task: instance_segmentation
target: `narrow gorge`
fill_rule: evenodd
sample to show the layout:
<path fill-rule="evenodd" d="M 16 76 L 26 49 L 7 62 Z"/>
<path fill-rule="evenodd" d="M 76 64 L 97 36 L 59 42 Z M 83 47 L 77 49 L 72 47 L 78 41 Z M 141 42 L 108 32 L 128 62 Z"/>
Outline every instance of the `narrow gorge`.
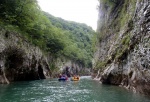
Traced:
<path fill-rule="evenodd" d="M 93 78 L 103 84 L 116 85 L 131 90 L 136 93 L 141 93 L 146 95 L 150 95 L 150 0 L 99 0 L 98 11 L 99 12 L 96 32 L 89 26 L 85 24 L 72 21 L 68 21 L 58 17 L 55 17 L 44 11 L 42 11 L 38 4 L 38 0 L 4 0 L 0 2 L 0 84 L 7 84 L 18 81 L 29 81 L 50 78 L 44 82 L 44 81 L 35 82 L 41 85 L 40 87 L 31 82 L 36 89 L 40 88 L 39 93 L 43 90 L 43 95 L 45 94 L 45 88 L 47 92 L 45 99 L 49 99 L 49 91 L 51 91 L 50 85 L 59 87 L 59 97 L 50 96 L 55 99 L 59 98 L 63 98 L 61 90 L 64 89 L 67 94 L 68 89 L 72 89 L 69 98 L 74 96 L 74 92 L 80 92 L 81 96 L 88 93 L 86 98 L 90 100 L 92 99 L 91 92 L 96 93 L 95 86 L 102 89 L 94 96 L 98 101 L 103 99 L 98 95 L 101 94 L 106 100 L 107 93 L 104 97 L 101 91 L 109 93 L 109 88 L 96 83 L 88 77 L 83 78 L 82 85 L 78 84 L 79 91 L 73 87 L 77 86 L 70 82 L 68 85 L 72 86 L 67 89 L 66 86 L 62 88 L 61 84 L 55 80 L 51 80 L 51 78 L 58 78 L 59 74 L 70 74 L 67 76 L 81 75 L 92 75 Z M 113 93 L 119 87 L 109 86 L 114 88 Z M 87 81 L 87 89 L 83 89 Z M 40 93 L 40 101 L 44 97 Z M 132 95 L 127 93 L 129 98 Z M 41 87 L 45 83 L 46 87 Z M 32 101 L 33 97 L 30 97 L 30 101 Z M 141 102 L 145 99 L 142 96 L 142 101 L 138 101 Z M 17 87 L 18 83 L 12 88 Z M 5 97 L 7 97 L 7 93 L 5 93 Z M 82 96 L 79 100 L 83 100 Z M 134 96 L 132 100 L 136 99 Z M 122 91 L 116 91 L 123 93 Z M 85 93 L 81 92 L 85 91 Z M 123 98 L 119 100 L 125 99 Z"/>

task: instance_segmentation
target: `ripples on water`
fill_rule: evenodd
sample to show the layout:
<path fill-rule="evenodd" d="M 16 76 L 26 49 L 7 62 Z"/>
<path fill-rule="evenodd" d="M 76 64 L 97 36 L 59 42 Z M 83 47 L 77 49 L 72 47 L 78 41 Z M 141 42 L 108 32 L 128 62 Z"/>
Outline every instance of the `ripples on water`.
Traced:
<path fill-rule="evenodd" d="M 89 77 L 81 77 L 81 80 L 77 82 L 75 81 L 60 82 L 56 79 L 50 80 L 51 79 L 33 81 L 27 82 L 17 82 L 7 85 L 0 85 L 0 102 L 150 102 L 150 99 L 149 99 L 143 95 L 135 94 L 124 89 L 116 86 L 104 85 L 99 84 L 97 81 L 91 80 L 91 78 Z"/>

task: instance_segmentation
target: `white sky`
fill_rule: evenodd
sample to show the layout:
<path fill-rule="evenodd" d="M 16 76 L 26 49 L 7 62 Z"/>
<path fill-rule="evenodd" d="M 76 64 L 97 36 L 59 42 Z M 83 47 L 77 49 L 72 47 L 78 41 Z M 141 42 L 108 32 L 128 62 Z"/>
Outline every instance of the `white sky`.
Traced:
<path fill-rule="evenodd" d="M 98 4 L 98 0 L 38 0 L 38 2 L 42 10 L 48 12 L 53 15 L 57 17 L 60 17 L 66 20 L 75 21 L 75 22 L 84 23 L 88 25 L 89 26 L 91 26 L 95 31 L 97 27 L 98 12 L 97 9 L 96 10 Z"/>

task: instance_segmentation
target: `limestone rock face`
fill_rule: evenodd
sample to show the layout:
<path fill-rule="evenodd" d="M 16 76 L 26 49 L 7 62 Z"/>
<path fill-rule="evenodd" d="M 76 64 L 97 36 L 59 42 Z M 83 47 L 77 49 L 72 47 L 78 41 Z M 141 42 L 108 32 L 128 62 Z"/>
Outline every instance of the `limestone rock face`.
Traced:
<path fill-rule="evenodd" d="M 39 48 L 32 45 L 23 38 L 18 34 L 13 32 L 7 31 L 3 29 L 0 29 L 0 83 L 8 83 L 14 81 L 34 80 L 40 79 L 44 79 L 47 77 L 49 77 L 49 72 L 50 72 L 48 63 L 47 59 Z"/>
<path fill-rule="evenodd" d="M 100 17 L 99 23 L 104 25 L 99 26 L 98 31 L 100 36 L 100 43 L 96 46 L 98 46 L 98 50 L 96 53 L 95 61 L 95 67 L 99 68 L 101 72 L 98 72 L 99 80 L 103 83 L 123 86 L 135 92 L 143 93 L 149 95 L 150 95 L 150 1 L 148 0 L 131 0 L 129 3 L 129 0 L 123 0 L 122 2 L 118 2 L 118 4 L 112 9 L 112 7 L 108 7 L 105 3 L 101 3 L 99 11 L 100 13 Z M 105 11 L 111 11 L 109 12 L 105 13 L 107 12 Z"/>
<path fill-rule="evenodd" d="M 76 75 L 85 76 L 91 75 L 91 71 L 90 68 L 86 68 L 81 64 L 74 61 L 72 61 L 69 59 L 68 59 L 62 58 L 64 59 L 59 59 L 55 60 L 55 64 L 57 67 L 58 69 L 59 67 L 59 70 L 56 75 L 53 76 L 58 76 L 60 74 L 66 74 L 68 77 Z M 54 73 L 56 72 L 52 73 L 52 74 L 56 74 Z"/>
<path fill-rule="evenodd" d="M 65 63 L 63 66 L 63 71 L 64 75 L 65 73 L 69 76 L 79 75 L 82 76 L 87 76 L 91 74 L 90 69 L 88 68 L 83 67 L 81 64 L 70 61 L 70 63 Z"/>

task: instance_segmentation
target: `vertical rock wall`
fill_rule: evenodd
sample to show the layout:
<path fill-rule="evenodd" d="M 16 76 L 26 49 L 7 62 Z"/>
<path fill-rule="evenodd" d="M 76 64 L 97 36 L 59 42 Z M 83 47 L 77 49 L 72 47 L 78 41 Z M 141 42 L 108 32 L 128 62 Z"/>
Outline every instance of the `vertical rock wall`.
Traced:
<path fill-rule="evenodd" d="M 56 68 L 55 69 L 59 68 L 57 69 L 60 71 L 56 71 L 52 74 L 55 76 L 57 76 L 62 73 L 64 74 L 68 74 L 66 75 L 69 76 L 69 77 L 75 75 L 81 75 L 79 76 L 87 75 L 91 75 L 90 68 L 86 68 L 82 66 L 83 65 L 74 61 L 69 60 L 71 59 L 67 59 L 63 57 L 61 58 L 63 59 L 58 58 L 57 61 L 55 58 L 55 63 L 56 67 L 55 65 Z M 55 73 L 56 72 L 58 73 Z"/>
<path fill-rule="evenodd" d="M 136 92 L 142 93 L 150 95 L 150 1 L 148 0 L 123 0 L 121 1 L 115 0 L 114 4 L 110 5 L 102 0 L 100 2 L 100 7 L 99 11 L 100 13 L 98 30 L 99 36 L 98 51 L 94 54 L 99 56 L 93 61 L 96 62 L 94 66 L 95 70 L 99 70 L 97 77 L 98 77 L 101 82 L 105 84 L 109 84 L 120 85 L 125 87 Z"/>
<path fill-rule="evenodd" d="M 0 29 L 0 83 L 8 83 L 12 81 L 16 81 L 31 80 L 44 79 L 47 77 L 49 77 L 49 73 L 50 71 L 47 59 L 42 52 L 38 47 L 33 46 L 27 41 L 18 34 L 13 32 L 7 31 L 3 29 Z"/>

